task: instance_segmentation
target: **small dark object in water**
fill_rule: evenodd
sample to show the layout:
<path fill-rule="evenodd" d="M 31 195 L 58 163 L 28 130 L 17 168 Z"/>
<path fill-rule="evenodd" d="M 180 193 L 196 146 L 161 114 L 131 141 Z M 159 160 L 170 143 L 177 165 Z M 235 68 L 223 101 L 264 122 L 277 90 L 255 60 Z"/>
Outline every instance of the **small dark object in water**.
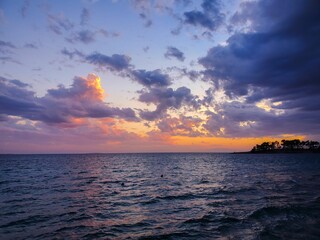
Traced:
<path fill-rule="evenodd" d="M 163 174 L 162 173 L 161 178 L 163 178 Z"/>
<path fill-rule="evenodd" d="M 121 186 L 124 186 L 124 183 L 121 183 Z"/>

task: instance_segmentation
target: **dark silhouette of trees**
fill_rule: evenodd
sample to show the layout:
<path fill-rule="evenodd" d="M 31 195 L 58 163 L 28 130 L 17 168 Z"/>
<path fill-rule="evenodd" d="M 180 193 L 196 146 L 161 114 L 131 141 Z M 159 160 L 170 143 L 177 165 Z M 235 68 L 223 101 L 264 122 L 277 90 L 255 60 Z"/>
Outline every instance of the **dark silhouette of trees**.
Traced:
<path fill-rule="evenodd" d="M 291 140 L 287 140 L 283 139 L 282 141 L 281 139 L 281 145 L 278 141 L 272 142 L 263 142 L 262 144 L 258 144 L 252 148 L 251 153 L 290 153 L 309 152 L 320 152 L 320 146 L 319 142 L 307 140 L 308 141 L 301 141 L 298 139 Z"/>

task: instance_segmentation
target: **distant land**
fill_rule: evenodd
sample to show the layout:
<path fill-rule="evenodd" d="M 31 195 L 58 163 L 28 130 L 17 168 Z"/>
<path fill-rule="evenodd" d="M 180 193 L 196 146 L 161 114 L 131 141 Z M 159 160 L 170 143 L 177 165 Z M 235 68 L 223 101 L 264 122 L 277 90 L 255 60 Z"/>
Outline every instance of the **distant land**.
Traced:
<path fill-rule="evenodd" d="M 313 141 L 309 140 L 305 141 L 301 141 L 298 139 L 291 140 L 287 140 L 283 139 L 285 140 L 281 140 L 281 143 L 277 141 L 273 142 L 263 142 L 262 144 L 258 144 L 252 148 L 252 150 L 248 152 L 234 152 L 237 153 L 250 153 L 254 154 L 265 153 L 320 153 L 320 145 L 318 141 Z"/>

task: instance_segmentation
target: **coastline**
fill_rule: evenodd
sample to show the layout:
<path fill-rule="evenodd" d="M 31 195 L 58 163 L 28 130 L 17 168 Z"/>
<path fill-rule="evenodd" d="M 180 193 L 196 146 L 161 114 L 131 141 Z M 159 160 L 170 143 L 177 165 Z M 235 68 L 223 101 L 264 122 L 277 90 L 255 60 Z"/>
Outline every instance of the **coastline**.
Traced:
<path fill-rule="evenodd" d="M 295 150 L 291 151 L 275 150 L 257 151 L 238 152 L 234 152 L 231 154 L 303 154 L 308 153 L 312 154 L 316 153 L 320 153 L 320 150 L 318 149 L 314 150 Z"/>

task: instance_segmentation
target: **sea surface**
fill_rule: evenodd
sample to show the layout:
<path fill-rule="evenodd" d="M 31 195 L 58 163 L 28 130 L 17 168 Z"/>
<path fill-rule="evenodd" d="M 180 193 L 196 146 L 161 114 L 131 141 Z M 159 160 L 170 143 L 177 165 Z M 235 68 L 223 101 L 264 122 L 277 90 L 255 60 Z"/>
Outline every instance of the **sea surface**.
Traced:
<path fill-rule="evenodd" d="M 180 154 L 175 153 L 169 154 L 161 154 L 94 154 L 72 155 L 0 155 L 0 239 L 160 239 L 309 239 L 320 239 L 320 154 L 212 154 L 208 153 Z"/>

